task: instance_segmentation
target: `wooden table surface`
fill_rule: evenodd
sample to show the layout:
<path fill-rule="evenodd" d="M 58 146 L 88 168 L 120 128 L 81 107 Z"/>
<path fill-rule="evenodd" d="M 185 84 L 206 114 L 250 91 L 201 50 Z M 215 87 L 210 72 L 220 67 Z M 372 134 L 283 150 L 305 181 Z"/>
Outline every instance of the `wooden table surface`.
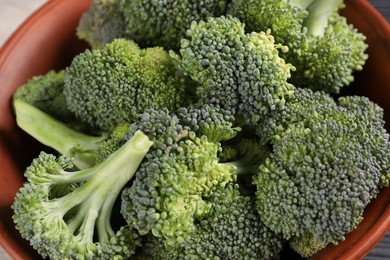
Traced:
<path fill-rule="evenodd" d="M 48 0 L 0 0 L 0 48 L 6 40 L 28 16 Z M 364 259 L 367 260 L 390 260 L 390 231 L 378 244 Z M 383 15 L 390 22 L 390 0 L 369 0 Z M 11 259 L 0 246 L 0 260 L 7 260 Z"/>

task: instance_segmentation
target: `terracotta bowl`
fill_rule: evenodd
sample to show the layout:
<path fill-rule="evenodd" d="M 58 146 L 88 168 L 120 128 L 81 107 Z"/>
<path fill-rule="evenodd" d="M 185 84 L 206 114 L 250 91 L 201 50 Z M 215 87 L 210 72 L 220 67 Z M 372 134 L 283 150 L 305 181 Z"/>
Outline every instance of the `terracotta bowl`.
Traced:
<path fill-rule="evenodd" d="M 41 146 L 24 133 L 16 126 L 11 105 L 11 97 L 16 88 L 35 75 L 42 74 L 51 69 L 58 69 L 66 67 L 75 55 L 85 49 L 87 45 L 76 38 L 75 29 L 81 15 L 90 6 L 91 0 L 53 0 L 48 2 L 36 12 L 17 30 L 0 51 L 0 181 L 0 244 L 13 259 L 36 259 L 40 258 L 27 242 L 20 237 L 13 224 L 11 206 L 14 196 L 24 181 L 22 173 L 25 168 L 40 151 Z M 343 14 L 362 32 L 368 37 L 367 41 L 370 46 L 368 52 L 370 57 L 361 73 L 357 73 L 355 82 L 345 90 L 349 93 L 368 96 L 385 109 L 385 118 L 388 123 L 386 128 L 390 131 L 390 27 L 384 18 L 365 0 L 346 0 L 347 7 L 343 10 Z M 364 219 L 355 231 L 347 235 L 347 239 L 336 246 L 330 245 L 312 258 L 318 259 L 326 259 L 345 258 L 356 259 L 361 258 L 367 254 L 386 233 L 390 227 L 390 187 L 381 191 L 379 195 L 366 209 Z M 291 252 L 283 252 L 282 256 L 291 259 Z"/>

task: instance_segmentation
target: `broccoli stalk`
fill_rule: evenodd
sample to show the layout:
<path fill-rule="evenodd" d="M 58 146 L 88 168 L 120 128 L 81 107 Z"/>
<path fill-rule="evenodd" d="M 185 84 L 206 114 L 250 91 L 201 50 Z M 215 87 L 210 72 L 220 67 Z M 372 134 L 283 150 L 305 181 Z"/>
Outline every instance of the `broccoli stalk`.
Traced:
<path fill-rule="evenodd" d="M 309 1 L 295 1 L 301 3 L 303 7 L 308 3 L 310 4 L 305 8 L 308 12 L 308 15 L 304 21 L 303 25 L 307 28 L 308 35 L 317 36 L 321 37 L 324 36 L 326 26 L 327 27 L 330 16 L 336 11 L 342 2 L 342 0 L 329 0 L 325 1 L 321 0 L 314 0 Z"/>
<path fill-rule="evenodd" d="M 67 171 L 72 165 L 69 159 L 63 156 L 57 158 L 53 155 L 42 153 L 25 172 L 28 181 L 19 191 L 13 206 L 15 212 L 13 217 L 17 228 L 24 238 L 28 239 L 31 243 L 42 255 L 57 259 L 62 258 L 78 258 L 101 257 L 112 253 L 105 250 L 117 250 L 118 255 L 128 257 L 129 252 L 134 251 L 129 249 L 132 245 L 138 244 L 132 238 L 136 240 L 138 235 L 133 233 L 125 226 L 120 229 L 119 233 L 115 234 L 110 222 L 115 201 L 123 188 L 133 176 L 144 157 L 153 143 L 146 135 L 138 131 L 120 148 L 109 156 L 106 160 L 89 169 L 72 172 Z M 55 192 L 65 187 L 66 193 L 59 196 Z"/>
<path fill-rule="evenodd" d="M 104 135 L 100 136 L 91 136 L 77 131 L 69 127 L 64 123 L 52 117 L 33 106 L 21 100 L 16 99 L 14 102 L 14 109 L 16 116 L 17 125 L 30 135 L 43 144 L 52 148 L 65 156 L 74 158 L 74 163 L 78 168 L 83 169 L 88 168 L 94 165 L 96 161 L 97 151 L 100 143 L 108 137 Z"/>

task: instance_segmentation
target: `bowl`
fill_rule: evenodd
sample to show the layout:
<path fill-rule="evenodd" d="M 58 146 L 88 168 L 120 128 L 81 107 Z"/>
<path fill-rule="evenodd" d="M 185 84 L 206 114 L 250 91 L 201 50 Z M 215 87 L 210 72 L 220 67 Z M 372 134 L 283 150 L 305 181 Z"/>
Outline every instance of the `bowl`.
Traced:
<path fill-rule="evenodd" d="M 30 246 L 28 242 L 21 238 L 13 223 L 11 206 L 15 195 L 24 182 L 23 171 L 38 154 L 43 147 L 17 127 L 11 105 L 12 95 L 16 89 L 34 75 L 43 74 L 52 69 L 58 70 L 67 66 L 75 55 L 88 47 L 85 42 L 78 40 L 75 34 L 77 25 L 82 13 L 88 9 L 91 4 L 91 0 L 50 0 L 24 22 L 4 45 L 0 52 L 0 181 L 0 244 L 13 259 L 39 259 L 40 257 Z M 356 73 L 354 84 L 344 88 L 344 93 L 367 96 L 385 109 L 386 128 L 390 133 L 390 26 L 374 7 L 364 0 L 345 0 L 346 8 L 342 10 L 342 14 L 363 33 L 367 36 L 368 50 L 369 57 L 363 71 Z M 364 257 L 380 240 L 390 228 L 390 187 L 381 191 L 365 210 L 364 219 L 354 231 L 347 235 L 345 240 L 336 245 L 330 245 L 311 258 L 315 259 L 334 259 L 338 258 L 358 259 Z M 282 257 L 291 258 L 290 252 L 283 252 Z"/>

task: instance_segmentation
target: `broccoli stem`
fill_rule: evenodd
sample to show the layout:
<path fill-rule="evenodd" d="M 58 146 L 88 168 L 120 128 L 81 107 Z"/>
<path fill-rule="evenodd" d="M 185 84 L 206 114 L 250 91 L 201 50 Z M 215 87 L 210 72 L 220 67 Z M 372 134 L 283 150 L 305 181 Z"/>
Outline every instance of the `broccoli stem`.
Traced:
<path fill-rule="evenodd" d="M 113 206 L 121 191 L 124 187 L 134 175 L 137 170 L 139 165 L 153 143 L 148 139 L 149 138 L 138 130 L 130 140 L 101 163 L 90 169 L 79 171 L 80 174 L 75 174 L 75 182 L 78 182 L 78 176 L 83 175 L 81 173 L 85 171 L 90 172 L 92 168 L 93 174 L 86 174 L 91 177 L 76 190 L 66 195 L 51 202 L 61 211 L 62 219 L 71 209 L 74 216 L 69 221 L 67 226 L 70 232 L 79 237 L 80 241 L 87 242 L 93 242 L 95 227 L 96 227 L 99 242 L 106 242 L 114 233 L 110 223 Z"/>
<path fill-rule="evenodd" d="M 336 11 L 342 2 L 342 0 L 314 0 L 307 8 L 308 13 L 309 13 L 304 22 L 304 26 L 308 29 L 307 30 L 308 35 L 322 37 L 328 24 L 329 17 Z"/>
<path fill-rule="evenodd" d="M 291 4 L 293 4 L 293 5 L 301 7 L 303 10 L 308 9 L 306 8 L 314 2 L 312 1 L 316 1 L 314 0 L 291 0 Z"/>
<path fill-rule="evenodd" d="M 223 164 L 228 165 L 230 165 L 236 168 L 235 173 L 238 175 L 253 175 L 258 173 L 259 171 L 259 167 L 263 161 L 263 159 L 264 155 L 257 151 L 253 151 L 250 153 L 245 154 L 242 158 L 241 158 L 237 160 L 223 163 Z"/>
<path fill-rule="evenodd" d="M 106 136 L 92 136 L 81 133 L 72 129 L 62 122 L 52 117 L 33 106 L 21 100 L 14 100 L 14 108 L 16 116 L 17 125 L 26 132 L 41 143 L 54 149 L 65 156 L 74 158 L 74 164 L 81 169 L 85 169 L 90 167 L 96 163 L 96 153 L 99 143 L 106 139 Z"/>

